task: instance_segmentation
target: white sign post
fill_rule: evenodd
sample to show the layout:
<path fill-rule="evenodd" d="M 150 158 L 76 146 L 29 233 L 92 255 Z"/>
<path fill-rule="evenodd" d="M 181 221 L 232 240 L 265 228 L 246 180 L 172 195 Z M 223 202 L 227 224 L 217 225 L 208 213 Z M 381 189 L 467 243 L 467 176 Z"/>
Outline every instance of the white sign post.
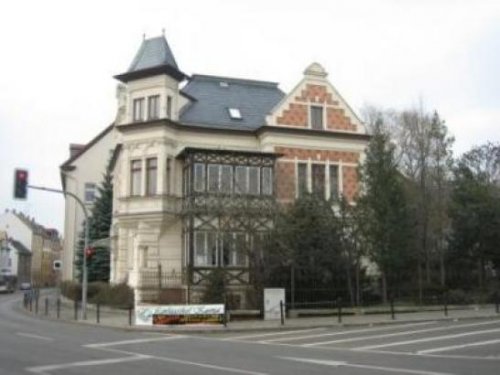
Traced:
<path fill-rule="evenodd" d="M 264 320 L 277 320 L 281 319 L 280 302 L 283 302 L 283 309 L 285 305 L 285 289 L 281 288 L 265 288 L 264 291 Z"/>

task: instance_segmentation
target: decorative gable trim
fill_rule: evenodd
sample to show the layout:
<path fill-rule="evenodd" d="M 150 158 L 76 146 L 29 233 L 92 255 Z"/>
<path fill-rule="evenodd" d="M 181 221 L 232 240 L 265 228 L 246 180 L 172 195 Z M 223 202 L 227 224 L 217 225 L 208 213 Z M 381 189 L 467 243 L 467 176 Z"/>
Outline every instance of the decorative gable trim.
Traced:
<path fill-rule="evenodd" d="M 319 64 L 313 63 L 305 70 L 303 79 L 295 86 L 293 90 L 276 105 L 266 119 L 268 125 L 275 126 L 307 128 L 311 128 L 311 120 L 310 107 L 315 105 L 323 108 L 323 120 L 324 130 L 329 131 L 340 131 L 344 132 L 365 134 L 366 132 L 364 125 L 360 119 L 331 83 L 327 79 L 327 73 Z"/>

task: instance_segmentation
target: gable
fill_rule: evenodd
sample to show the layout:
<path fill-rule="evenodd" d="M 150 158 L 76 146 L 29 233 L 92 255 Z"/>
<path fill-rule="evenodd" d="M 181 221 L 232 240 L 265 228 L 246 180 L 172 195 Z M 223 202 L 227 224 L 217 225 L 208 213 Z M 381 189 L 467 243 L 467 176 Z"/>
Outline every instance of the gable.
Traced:
<path fill-rule="evenodd" d="M 324 130 L 329 131 L 336 131 L 356 133 L 365 133 L 365 129 L 360 119 L 349 106 L 330 82 L 326 78 L 326 73 L 319 64 L 312 64 L 304 73 L 304 77 L 298 85 L 273 109 L 271 114 L 268 118 L 268 125 L 307 128 L 311 128 L 311 107 L 316 106 L 322 108 Z"/>

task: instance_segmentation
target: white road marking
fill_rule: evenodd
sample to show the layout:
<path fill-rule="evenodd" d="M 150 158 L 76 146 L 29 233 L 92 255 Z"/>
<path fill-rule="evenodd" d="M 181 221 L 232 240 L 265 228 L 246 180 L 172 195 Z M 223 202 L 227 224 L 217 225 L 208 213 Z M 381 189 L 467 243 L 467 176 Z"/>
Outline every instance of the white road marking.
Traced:
<path fill-rule="evenodd" d="M 165 341 L 187 337 L 182 335 L 175 335 L 171 336 L 159 337 L 139 339 L 119 341 L 101 343 L 97 343 L 84 345 L 84 347 L 91 348 L 96 348 L 114 346 L 126 345 L 133 344 L 153 342 L 161 341 Z"/>
<path fill-rule="evenodd" d="M 433 321 L 431 322 L 427 322 L 417 323 L 398 325 L 392 325 L 383 327 L 364 329 L 362 329 L 330 333 L 302 336 L 287 338 L 281 338 L 259 341 L 262 343 L 268 343 L 280 341 L 289 341 L 305 339 L 314 338 L 320 337 L 331 336 L 345 335 L 355 333 L 367 333 L 381 331 L 414 326 L 419 326 L 433 324 L 437 322 Z"/>
<path fill-rule="evenodd" d="M 358 348 L 358 350 L 365 350 L 376 349 L 393 346 L 406 345 L 425 342 L 437 341 L 450 339 L 470 336 L 500 332 L 500 329 L 496 329 L 492 330 L 487 330 L 467 332 L 458 334 L 439 336 L 425 338 L 412 340 L 402 341 L 376 345 L 367 346 Z"/>
<path fill-rule="evenodd" d="M 428 349 L 419 351 L 417 351 L 417 354 L 425 354 L 438 352 L 455 350 L 464 348 L 469 347 L 478 346 L 482 346 L 500 343 L 500 339 L 494 339 L 496 340 L 491 340 L 479 342 L 470 343 L 458 345 Z"/>
<path fill-rule="evenodd" d="M 175 358 L 155 356 L 153 355 L 146 356 L 150 359 L 158 360 L 162 361 L 187 365 L 211 369 L 227 372 L 237 373 L 251 375 L 268 375 L 270 374 L 241 369 L 221 366 L 213 365 L 205 363 L 195 362 L 183 360 Z M 134 356 L 140 356 L 143 354 L 113 348 L 105 347 L 93 347 L 99 350 L 129 355 Z"/>
<path fill-rule="evenodd" d="M 52 371 L 66 369 L 77 367 L 91 366 L 95 366 L 112 364 L 116 364 L 147 359 L 149 359 L 152 357 L 145 355 L 135 355 L 132 357 L 116 358 L 100 360 L 95 360 L 83 361 L 61 364 L 41 366 L 26 368 L 27 371 L 37 374 L 49 374 L 49 371 Z"/>
<path fill-rule="evenodd" d="M 43 336 L 38 335 L 34 334 L 19 332 L 17 332 L 16 335 L 23 337 L 25 337 L 37 339 L 47 341 L 54 341 L 54 339 L 49 337 Z"/>
<path fill-rule="evenodd" d="M 317 328 L 313 329 L 306 329 L 290 331 L 280 332 L 278 332 L 259 334 L 246 335 L 242 336 L 231 337 L 220 339 L 224 341 L 238 340 L 242 340 L 250 338 L 254 338 L 271 336 L 284 335 L 288 335 L 296 333 L 311 332 L 318 330 L 326 330 L 323 328 Z"/>
<path fill-rule="evenodd" d="M 345 367 L 359 368 L 363 369 L 381 371 L 385 373 L 390 372 L 394 372 L 400 374 L 428 375 L 453 375 L 448 373 L 418 370 L 401 368 L 397 368 L 377 366 L 370 365 L 354 364 L 346 362 L 338 361 L 325 360 L 304 358 L 284 357 L 278 357 L 278 358 L 301 362 L 323 365 L 329 366 L 340 367 L 340 366 Z"/>
<path fill-rule="evenodd" d="M 392 337 L 403 336 L 410 334 L 426 333 L 447 330 L 449 330 L 487 325 L 496 324 L 500 323 L 500 321 L 493 321 L 495 322 L 488 321 L 490 322 L 485 322 L 466 324 L 454 325 L 443 327 L 432 328 L 419 330 L 400 332 L 387 334 L 377 335 L 363 336 L 359 337 L 328 341 L 318 342 L 300 345 L 306 347 L 323 345 L 327 345 L 339 343 L 353 342 L 358 341 L 362 341 L 372 339 L 376 339 Z M 377 345 L 357 348 L 357 349 L 364 350 L 380 347 Z M 392 347 L 392 343 L 387 345 Z"/>

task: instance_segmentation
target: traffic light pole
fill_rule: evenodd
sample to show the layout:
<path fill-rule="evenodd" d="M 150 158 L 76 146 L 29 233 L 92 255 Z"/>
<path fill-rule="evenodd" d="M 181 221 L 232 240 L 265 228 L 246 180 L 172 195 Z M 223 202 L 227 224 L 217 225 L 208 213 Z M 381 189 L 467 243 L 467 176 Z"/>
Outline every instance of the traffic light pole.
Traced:
<path fill-rule="evenodd" d="M 81 313 L 81 319 L 86 321 L 87 317 L 87 297 L 88 275 L 86 254 L 85 252 L 88 247 L 89 243 L 89 218 L 87 210 L 83 202 L 75 194 L 61 190 L 31 185 L 26 186 L 31 189 L 44 191 L 63 194 L 63 195 L 73 197 L 82 209 L 84 214 L 85 220 L 84 246 L 83 250 L 82 281 Z"/>

